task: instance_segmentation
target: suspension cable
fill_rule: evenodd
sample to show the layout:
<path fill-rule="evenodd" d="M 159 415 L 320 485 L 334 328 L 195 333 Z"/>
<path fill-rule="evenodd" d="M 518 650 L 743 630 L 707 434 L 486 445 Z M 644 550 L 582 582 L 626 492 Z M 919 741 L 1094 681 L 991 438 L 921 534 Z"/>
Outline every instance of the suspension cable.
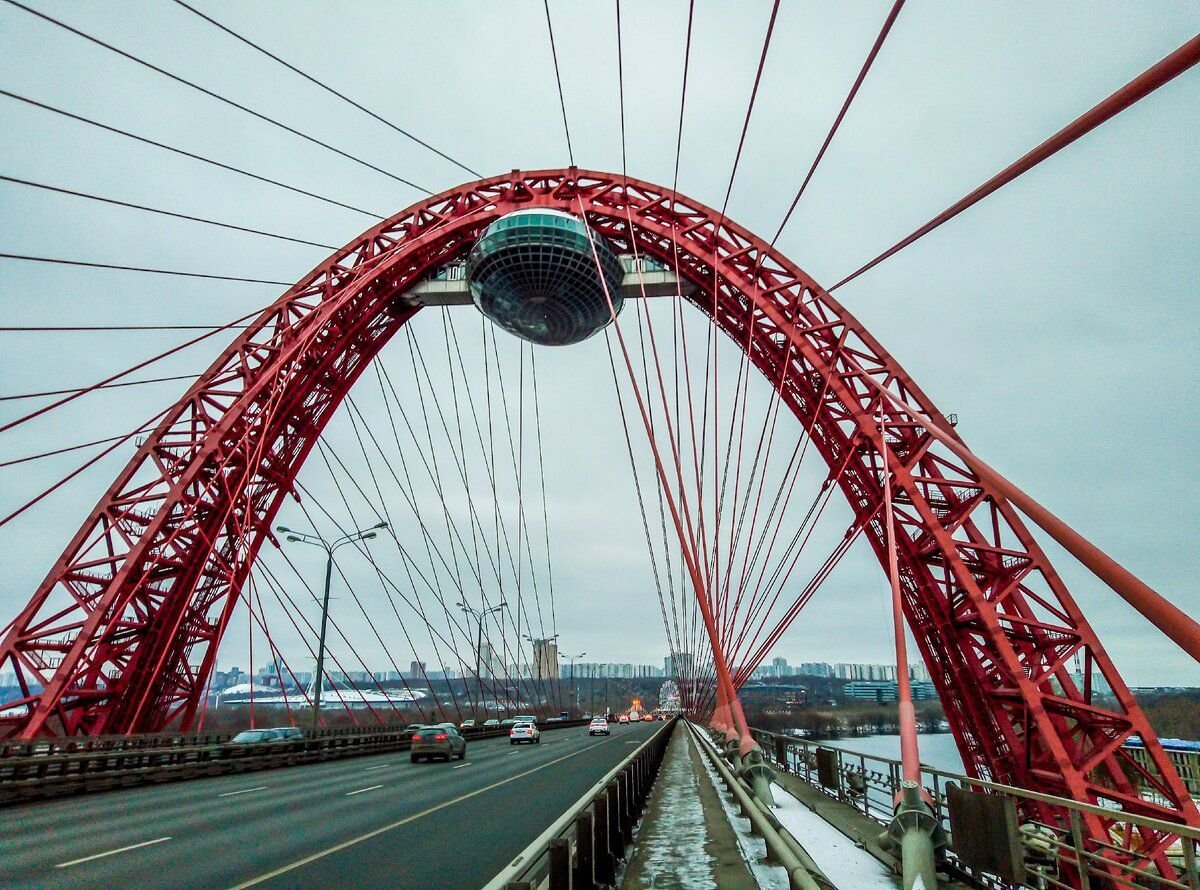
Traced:
<path fill-rule="evenodd" d="M 265 114 L 250 108 L 172 72 L 151 63 L 129 52 L 120 49 L 94 36 L 46 14 L 33 9 L 15 0 L 3 0 L 11 5 L 169 79 L 201 93 L 338 155 L 426 194 L 433 194 L 429 190 L 393 173 L 299 130 Z"/>
<path fill-rule="evenodd" d="M 555 44 L 554 35 L 549 6 L 549 0 L 543 0 L 556 80 L 564 129 L 568 151 L 568 156 L 571 167 L 575 166 L 572 144 L 570 136 L 567 114 L 559 66 Z"/>
<path fill-rule="evenodd" d="M 176 147 L 94 120 L 0 88 L 0 95 L 53 113 L 142 143 L 271 185 L 380 220 L 387 219 L 384 215 L 364 209 L 291 185 Z"/>
<path fill-rule="evenodd" d="M 287 287 L 291 286 L 292 282 L 193 272 L 114 264 L 6 253 L 0 253 L 0 258 L 5 259 L 113 270 L 138 272 L 191 278 L 274 285 Z"/>
<path fill-rule="evenodd" d="M 838 130 L 850 106 L 857 94 L 904 4 L 905 0 L 895 0 L 880 32 L 828 133 L 799 189 L 770 242 L 770 247 L 774 246 L 788 223 L 802 196 Z"/>
<path fill-rule="evenodd" d="M 1148 95 L 1200 61 L 1200 34 L 1186 43 L 1023 156 L 908 236 L 829 288 L 829 293 L 853 280 L 1020 176 Z"/>
<path fill-rule="evenodd" d="M 99 388 L 122 378 L 133 372 L 181 351 L 206 339 L 261 314 L 261 310 L 255 310 L 227 324 L 212 329 L 134 365 L 122 371 L 103 379 L 92 385 L 7 423 L 0 427 L 0 433 L 4 432 L 68 403 Z"/>
<path fill-rule="evenodd" d="M 174 0 L 177 4 L 239 41 L 264 55 L 325 91 L 340 99 L 379 122 L 469 173 L 478 178 L 483 178 L 482 174 L 369 109 L 301 69 L 195 8 L 182 0 Z"/>
<path fill-rule="evenodd" d="M 43 190 L 156 214 L 276 239 L 331 250 L 340 249 L 334 246 L 290 236 L 283 235 L 211 219 L 147 206 L 65 188 L 4 175 L 0 175 L 0 181 L 23 185 Z"/>
<path fill-rule="evenodd" d="M 178 375 L 106 384 L 100 386 L 82 387 L 13 395 L 0 396 L 0 402 L 22 400 L 42 397 L 80 393 L 86 391 L 125 387 L 183 380 L 187 379 L 194 380 L 199 374 Z"/>

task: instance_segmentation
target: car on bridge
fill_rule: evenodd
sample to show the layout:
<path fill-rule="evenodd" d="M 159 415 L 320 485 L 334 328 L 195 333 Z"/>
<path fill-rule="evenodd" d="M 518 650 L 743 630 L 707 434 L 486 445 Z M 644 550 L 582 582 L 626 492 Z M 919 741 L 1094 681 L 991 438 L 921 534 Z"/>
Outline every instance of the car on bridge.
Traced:
<path fill-rule="evenodd" d="M 619 716 L 618 721 L 619 724 L 630 724 L 630 719 L 628 715 L 623 714 Z"/>
<path fill-rule="evenodd" d="M 439 725 L 437 726 L 423 726 L 413 734 L 410 761 L 415 763 L 422 759 L 429 759 L 440 757 L 447 761 L 456 756 L 460 760 L 465 759 L 467 742 L 454 725 Z"/>
<path fill-rule="evenodd" d="M 588 730 L 589 736 L 599 734 L 610 735 L 610 728 L 607 720 L 602 717 L 596 717 L 589 722 Z"/>
<path fill-rule="evenodd" d="M 485 720 L 483 724 L 483 728 L 488 729 L 498 728 L 500 725 L 499 719 L 495 718 L 490 718 Z"/>
<path fill-rule="evenodd" d="M 465 719 L 460 725 L 460 729 L 472 729 L 476 727 L 476 721 L 473 719 Z"/>
<path fill-rule="evenodd" d="M 519 722 L 513 724 L 510 730 L 510 744 L 515 745 L 524 742 L 536 744 L 540 744 L 540 732 L 536 724 L 532 722 Z"/>
<path fill-rule="evenodd" d="M 289 727 L 285 729 L 256 729 L 240 732 L 230 739 L 228 744 L 235 745 L 244 745 L 268 743 L 290 740 L 296 738 L 303 738 L 303 733 L 299 730 L 295 730 L 296 735 L 285 735 L 285 731 L 289 732 L 293 729 Z"/>

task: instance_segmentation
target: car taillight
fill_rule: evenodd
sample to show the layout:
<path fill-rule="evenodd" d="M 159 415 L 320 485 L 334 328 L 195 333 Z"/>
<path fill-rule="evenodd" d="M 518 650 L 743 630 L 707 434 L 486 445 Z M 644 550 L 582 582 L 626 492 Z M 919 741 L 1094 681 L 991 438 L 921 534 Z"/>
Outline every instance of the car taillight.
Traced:
<path fill-rule="evenodd" d="M 439 741 L 443 741 L 448 740 L 448 735 L 443 733 L 444 734 L 439 734 L 434 737 L 434 740 Z"/>

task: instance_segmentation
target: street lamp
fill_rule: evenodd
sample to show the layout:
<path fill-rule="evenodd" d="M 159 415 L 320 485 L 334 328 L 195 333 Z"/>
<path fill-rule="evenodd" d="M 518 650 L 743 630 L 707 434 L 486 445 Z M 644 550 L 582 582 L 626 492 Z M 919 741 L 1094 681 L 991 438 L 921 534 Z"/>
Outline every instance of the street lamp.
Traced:
<path fill-rule="evenodd" d="M 506 602 L 502 601 L 496 606 L 482 610 L 477 610 L 464 601 L 460 601 L 456 605 L 466 613 L 475 618 L 477 625 L 477 640 L 475 666 L 475 671 L 477 683 L 477 693 L 482 700 L 483 690 L 481 674 L 482 625 L 487 615 L 499 612 L 506 608 Z"/>
<path fill-rule="evenodd" d="M 582 652 L 573 656 L 563 656 L 570 662 L 571 670 L 571 701 L 572 711 L 576 709 L 575 690 L 575 661 L 584 656 L 587 652 Z"/>
<path fill-rule="evenodd" d="M 376 530 L 386 528 L 388 522 L 380 522 L 368 529 L 359 530 L 329 542 L 315 533 L 297 532 L 281 525 L 275 530 L 287 534 L 286 541 L 294 543 L 302 543 L 320 547 L 327 552 L 327 563 L 323 599 L 312 713 L 311 731 L 314 736 L 319 726 L 319 717 L 323 679 L 323 666 L 334 551 L 345 544 L 377 538 Z"/>

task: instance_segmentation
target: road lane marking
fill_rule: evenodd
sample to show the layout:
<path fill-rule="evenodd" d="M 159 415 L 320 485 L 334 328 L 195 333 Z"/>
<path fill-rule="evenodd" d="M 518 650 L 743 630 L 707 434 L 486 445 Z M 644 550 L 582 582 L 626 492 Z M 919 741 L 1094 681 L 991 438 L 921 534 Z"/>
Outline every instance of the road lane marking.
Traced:
<path fill-rule="evenodd" d="M 347 793 L 346 796 L 351 796 L 362 793 L 377 789 L 383 787 L 382 783 L 374 786 L 372 786 Z"/>
<path fill-rule="evenodd" d="M 218 797 L 224 797 L 233 796 L 265 790 L 269 787 L 267 786 L 259 786 L 254 788 L 240 790 L 219 794 Z"/>
<path fill-rule="evenodd" d="M 456 770 L 464 768 L 471 765 L 471 762 L 466 762 L 459 765 L 452 767 L 452 769 Z"/>
<path fill-rule="evenodd" d="M 156 839 L 135 844 L 89 856 L 58 864 L 55 867 L 60 869 L 103 858 L 131 850 L 149 846 L 171 840 L 172 836 L 165 836 Z"/>
<path fill-rule="evenodd" d="M 365 771 L 371 771 L 386 768 L 393 765 L 389 763 L 365 768 L 364 772 Z"/>
<path fill-rule="evenodd" d="M 561 762 L 568 760 L 604 743 L 597 742 L 520 773 L 429 808 L 421 812 L 381 827 L 284 866 L 235 886 L 232 890 L 242 890 L 262 883 L 345 849 L 405 825 L 453 805 L 457 804 L 525 777 Z"/>

